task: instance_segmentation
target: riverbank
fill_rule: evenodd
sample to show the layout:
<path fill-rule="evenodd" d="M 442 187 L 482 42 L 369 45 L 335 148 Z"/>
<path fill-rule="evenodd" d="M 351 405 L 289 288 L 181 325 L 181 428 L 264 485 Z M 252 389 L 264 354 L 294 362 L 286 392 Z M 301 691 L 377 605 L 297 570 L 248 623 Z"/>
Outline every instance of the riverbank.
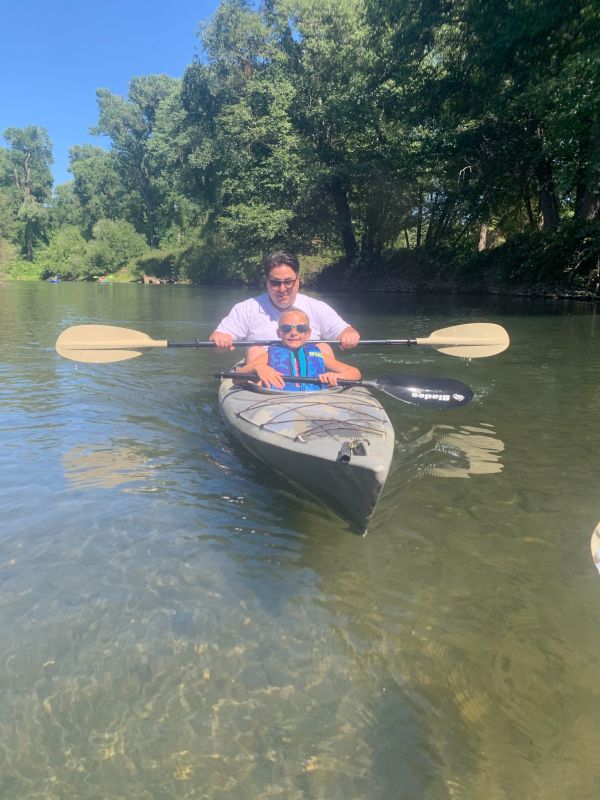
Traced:
<path fill-rule="evenodd" d="M 349 267 L 341 261 L 326 268 L 319 275 L 317 285 L 324 289 L 345 287 L 352 290 L 394 292 L 448 292 L 453 293 L 503 295 L 596 301 L 600 300 L 600 227 L 597 222 L 581 223 L 570 221 L 554 232 L 531 231 L 514 236 L 511 240 L 480 252 L 461 246 L 397 250 L 369 263 Z"/>
<path fill-rule="evenodd" d="M 468 245 L 409 248 L 388 251 L 378 257 L 360 258 L 351 264 L 330 252 L 300 253 L 301 270 L 303 285 L 322 291 L 344 291 L 406 293 L 441 293 L 481 295 L 499 295 L 598 302 L 600 298 L 600 222 L 578 223 L 570 220 L 553 232 L 531 231 L 515 235 L 511 240 L 477 253 Z M 166 251 L 132 260 L 119 269 L 102 276 L 104 282 L 171 283 L 206 286 L 253 287 L 262 285 L 261 254 L 228 256 L 194 245 L 178 251 Z M 48 271 L 34 273 L 35 264 L 20 261 L 12 268 L 0 270 L 0 279 L 17 280 L 48 279 Z M 54 263 L 49 274 L 65 279 L 86 280 L 93 276 L 75 276 Z"/>
<path fill-rule="evenodd" d="M 600 302 L 600 287 L 597 283 L 595 288 L 579 288 L 542 282 L 507 285 L 498 281 L 481 279 L 474 282 L 455 277 L 431 274 L 407 274 L 406 272 L 390 271 L 367 276 L 354 274 L 337 265 L 327 269 L 306 284 L 320 291 L 360 291 L 390 293 L 443 293 L 467 295 L 489 295 L 572 300 L 591 302 Z"/>
<path fill-rule="evenodd" d="M 336 268 L 324 270 L 321 274 L 313 274 L 303 279 L 303 285 L 309 290 L 343 292 L 391 293 L 404 294 L 414 293 L 427 294 L 477 295 L 540 298 L 600 303 L 600 290 L 592 290 L 539 283 L 530 285 L 509 286 L 477 284 L 454 279 L 448 279 L 438 276 L 409 276 L 397 273 L 391 273 L 367 277 L 353 274 Z M 218 281 L 200 284 L 187 281 L 167 281 L 156 278 L 147 280 L 114 280 L 98 282 L 107 284 L 125 286 L 134 283 L 157 286 L 174 285 L 190 287 L 199 285 L 217 288 L 232 288 L 232 284 L 225 284 Z M 39 279 L 4 278 L 0 279 L 0 285 L 27 282 L 44 282 Z M 81 281 L 72 281 L 61 279 L 57 283 L 81 283 Z M 254 285 L 239 283 L 240 287 Z M 256 283 L 256 290 L 260 290 L 260 283 Z"/>

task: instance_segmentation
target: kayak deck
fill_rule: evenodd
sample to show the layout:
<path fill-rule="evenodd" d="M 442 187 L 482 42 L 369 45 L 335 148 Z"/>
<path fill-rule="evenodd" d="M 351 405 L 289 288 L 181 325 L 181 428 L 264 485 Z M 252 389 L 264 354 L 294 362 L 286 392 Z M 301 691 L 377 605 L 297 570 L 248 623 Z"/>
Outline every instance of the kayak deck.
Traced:
<path fill-rule="evenodd" d="M 260 428 L 297 441 L 309 441 L 310 439 L 326 437 L 335 439 L 351 436 L 383 436 L 381 408 L 373 405 L 367 398 L 349 396 L 347 392 L 338 392 L 333 403 L 330 397 L 325 396 L 309 397 L 307 403 L 307 393 L 299 393 L 302 397 L 279 397 L 271 399 L 267 406 L 264 399 L 251 403 L 239 413 L 240 418 Z"/>

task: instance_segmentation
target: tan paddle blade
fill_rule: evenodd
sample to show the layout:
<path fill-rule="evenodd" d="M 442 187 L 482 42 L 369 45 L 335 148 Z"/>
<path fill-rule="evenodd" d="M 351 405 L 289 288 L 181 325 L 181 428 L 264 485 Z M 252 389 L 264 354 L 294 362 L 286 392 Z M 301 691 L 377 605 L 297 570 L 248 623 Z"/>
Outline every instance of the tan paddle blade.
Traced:
<path fill-rule="evenodd" d="M 597 569 L 600 573 L 600 523 L 599 523 L 593 533 L 591 539 L 591 551 L 594 562 Z"/>
<path fill-rule="evenodd" d="M 508 348 L 510 341 L 507 331 L 500 325 L 493 323 L 469 323 L 437 330 L 426 338 L 416 340 L 417 344 L 424 344 L 432 346 L 440 352 L 450 355 L 471 358 L 475 358 L 491 356 L 502 352 Z"/>
<path fill-rule="evenodd" d="M 62 332 L 56 341 L 56 351 L 65 358 L 80 362 L 91 363 L 111 363 L 131 359 L 142 355 L 143 351 L 149 348 L 167 347 L 167 340 L 153 340 L 142 332 L 114 326 L 98 325 L 81 325 L 71 327 Z"/>

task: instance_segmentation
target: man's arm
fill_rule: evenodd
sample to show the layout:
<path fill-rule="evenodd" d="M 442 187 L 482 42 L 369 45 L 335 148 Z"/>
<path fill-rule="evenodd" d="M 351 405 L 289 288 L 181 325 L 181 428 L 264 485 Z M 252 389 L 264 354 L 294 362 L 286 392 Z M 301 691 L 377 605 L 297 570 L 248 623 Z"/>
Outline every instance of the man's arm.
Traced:
<path fill-rule="evenodd" d="M 338 339 L 341 349 L 352 349 L 357 345 L 360 339 L 360 334 L 353 326 L 348 324 L 334 309 L 325 302 L 311 299 L 312 304 L 311 311 L 314 316 L 318 318 L 318 328 L 321 338 L 327 340 Z M 325 350 L 328 346 L 324 345 Z"/>
<path fill-rule="evenodd" d="M 246 336 L 246 331 L 248 326 L 246 308 L 244 303 L 237 303 L 231 310 L 228 315 L 221 320 L 217 327 L 209 337 L 209 340 L 215 342 L 216 349 L 220 352 L 224 352 L 234 350 L 234 340 L 243 340 Z"/>

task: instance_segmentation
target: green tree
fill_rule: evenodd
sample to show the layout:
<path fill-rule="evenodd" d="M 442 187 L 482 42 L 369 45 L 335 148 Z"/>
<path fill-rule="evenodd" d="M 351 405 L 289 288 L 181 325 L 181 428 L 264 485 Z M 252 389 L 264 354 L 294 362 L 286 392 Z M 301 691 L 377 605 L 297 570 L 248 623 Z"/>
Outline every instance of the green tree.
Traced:
<path fill-rule="evenodd" d="M 182 104 L 181 90 L 177 88 L 158 107 L 154 121 L 153 132 L 148 144 L 149 157 L 153 164 L 156 177 L 157 193 L 159 197 L 158 214 L 160 221 L 159 237 L 161 247 L 178 248 L 185 245 L 193 235 L 193 231 L 203 224 L 208 206 L 203 185 L 196 182 L 195 170 L 190 160 L 194 151 L 194 143 L 196 139 L 195 127 L 188 124 L 188 116 Z"/>
<path fill-rule="evenodd" d="M 139 231 L 143 231 L 149 244 L 157 247 L 162 230 L 169 229 L 172 219 L 165 219 L 161 213 L 170 204 L 164 202 L 164 185 L 150 145 L 159 108 L 179 87 L 179 81 L 166 75 L 153 75 L 135 78 L 131 80 L 127 99 L 114 95 L 107 89 L 98 89 L 99 121 L 93 132 L 111 138 L 111 151 L 116 161 L 119 176 L 128 194 L 129 220 Z"/>
<path fill-rule="evenodd" d="M 249 263 L 255 264 L 261 253 L 275 243 L 290 242 L 298 212 L 298 203 L 306 182 L 301 156 L 299 137 L 293 129 L 289 116 L 289 106 L 295 90 L 278 64 L 272 37 L 263 17 L 243 0 L 227 0 L 222 3 L 209 24 L 202 27 L 202 39 L 207 58 L 207 64 L 196 62 L 189 67 L 184 76 L 182 98 L 187 115 L 190 149 L 187 161 L 190 182 L 194 182 L 205 199 L 206 219 L 203 234 L 211 253 L 222 247 L 240 250 Z"/>
<path fill-rule="evenodd" d="M 368 89 L 369 66 L 372 58 L 368 45 L 363 3 L 350 0 L 273 0 L 268 7 L 283 55 L 286 74 L 295 91 L 290 111 L 293 127 L 302 140 L 305 171 L 310 178 L 309 205 L 325 200 L 326 216 L 335 226 L 347 260 L 354 260 L 362 247 L 371 251 L 379 249 L 382 234 L 379 198 L 388 194 L 386 176 L 388 172 L 377 113 Z"/>
<path fill-rule="evenodd" d="M 49 205 L 49 227 L 52 232 L 64 226 L 75 225 L 79 227 L 83 227 L 83 210 L 79 198 L 75 192 L 74 183 L 72 180 L 56 186 Z"/>
<path fill-rule="evenodd" d="M 128 193 L 123 181 L 116 158 L 113 154 L 101 148 L 90 145 L 75 145 L 69 151 L 69 170 L 73 176 L 73 192 L 81 209 L 81 226 L 87 238 L 91 237 L 94 225 L 101 219 L 109 219 L 130 218 L 131 205 L 128 201 Z"/>
<path fill-rule="evenodd" d="M 404 195 L 395 185 L 375 110 L 366 88 L 370 59 L 360 4 L 353 1 L 280 0 L 267 3 L 260 14 L 245 0 L 225 0 L 201 35 L 208 63 L 195 63 L 185 72 L 182 99 L 197 137 L 191 158 L 211 206 L 208 228 L 225 234 L 227 239 L 254 253 L 279 243 L 303 246 L 328 243 L 333 239 L 351 261 L 361 252 L 376 253 L 399 233 L 393 213 Z"/>
<path fill-rule="evenodd" d="M 423 132 L 424 155 L 433 155 L 432 185 L 424 185 L 424 217 L 428 217 L 426 242 L 435 241 L 439 234 L 491 225 L 506 233 L 527 227 L 555 231 L 564 212 L 591 219 L 597 212 L 598 158 L 598 11 L 592 0 L 464 0 L 444 4 L 431 0 L 368 0 L 374 51 L 378 54 L 373 77 L 386 119 Z"/>
<path fill-rule="evenodd" d="M 46 130 L 37 126 L 31 126 L 24 128 L 7 128 L 2 134 L 11 147 L 4 152 L 0 165 L 2 169 L 1 181 L 4 186 L 11 186 L 17 209 L 15 214 L 19 224 L 22 250 L 27 260 L 32 260 L 34 243 L 42 239 L 47 219 L 47 210 L 46 205 L 49 201 L 52 187 L 52 178 L 50 166 L 53 162 L 52 155 L 52 146 Z"/>

